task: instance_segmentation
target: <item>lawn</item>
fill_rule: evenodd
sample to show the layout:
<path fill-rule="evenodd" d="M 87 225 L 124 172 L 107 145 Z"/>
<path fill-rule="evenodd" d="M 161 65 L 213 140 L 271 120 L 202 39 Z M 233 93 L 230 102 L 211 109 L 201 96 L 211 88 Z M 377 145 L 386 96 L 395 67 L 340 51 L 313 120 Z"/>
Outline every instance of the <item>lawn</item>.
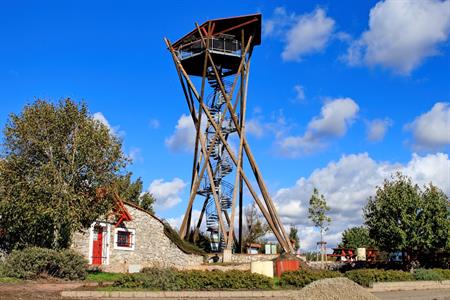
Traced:
<path fill-rule="evenodd" d="M 91 272 L 93 273 L 89 273 L 86 278 L 87 281 L 100 282 L 112 282 L 120 279 L 123 275 L 122 273 L 118 273 L 98 272 Z"/>

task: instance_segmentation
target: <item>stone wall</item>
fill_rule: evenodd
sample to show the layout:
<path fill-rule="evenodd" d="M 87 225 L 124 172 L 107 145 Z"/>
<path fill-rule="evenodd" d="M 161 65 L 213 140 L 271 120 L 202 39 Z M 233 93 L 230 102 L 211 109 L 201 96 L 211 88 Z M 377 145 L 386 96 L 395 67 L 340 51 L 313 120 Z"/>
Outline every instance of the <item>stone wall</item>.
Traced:
<path fill-rule="evenodd" d="M 250 263 L 256 261 L 266 261 L 275 259 L 280 255 L 276 254 L 232 254 L 232 259 L 231 261 L 235 263 Z"/>
<path fill-rule="evenodd" d="M 120 250 L 114 248 L 114 225 L 110 224 L 109 257 L 109 264 L 102 266 L 103 271 L 116 272 L 129 272 L 130 265 L 133 269 L 140 269 L 144 267 L 173 267 L 183 269 L 199 265 L 203 263 L 203 257 L 199 255 L 188 254 L 179 249 L 165 234 L 162 222 L 155 217 L 146 212 L 132 206 L 125 205 L 132 217 L 132 221 L 125 223 L 126 228 L 135 230 L 135 246 L 134 250 Z M 72 248 L 81 253 L 87 258 L 89 258 L 89 231 L 85 231 L 87 232 L 75 234 L 73 238 Z"/>
<path fill-rule="evenodd" d="M 258 261 L 266 261 L 275 259 L 280 256 L 278 255 L 280 254 L 250 254 L 242 253 L 244 254 L 233 253 L 231 256 L 231 261 L 228 263 L 235 264 L 250 264 L 251 262 Z M 208 262 L 212 262 L 212 258 L 216 256 L 217 256 L 221 259 L 218 261 L 222 262 L 222 254 L 218 253 L 211 253 L 207 255 L 208 261 Z"/>

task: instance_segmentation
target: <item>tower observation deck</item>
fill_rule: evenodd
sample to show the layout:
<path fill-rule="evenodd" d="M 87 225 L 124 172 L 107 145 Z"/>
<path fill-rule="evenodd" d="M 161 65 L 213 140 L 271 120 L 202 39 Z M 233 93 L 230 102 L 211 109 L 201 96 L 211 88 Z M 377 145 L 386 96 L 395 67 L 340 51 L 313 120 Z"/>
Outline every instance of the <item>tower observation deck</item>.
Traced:
<path fill-rule="evenodd" d="M 202 208 L 200 216 L 193 230 L 194 236 L 204 222 L 207 231 L 210 235 L 212 251 L 221 252 L 225 250 L 239 252 L 243 250 L 243 189 L 246 188 L 258 206 L 284 251 L 293 253 L 293 249 L 273 203 L 245 136 L 245 120 L 250 61 L 254 47 L 261 44 L 261 14 L 210 20 L 199 26 L 172 44 L 167 38 L 166 44 L 172 56 L 189 110 L 196 129 L 196 133 L 190 195 L 187 208 L 180 230 L 180 238 L 191 236 L 192 209 L 196 198 L 202 198 Z M 257 184 L 255 189 L 246 172 L 247 166 L 251 171 Z M 239 142 L 238 149 L 233 149 L 230 144 L 230 139 Z M 200 77 L 201 84 L 194 85 L 194 77 Z M 238 231 L 234 229 L 236 214 L 238 214 Z"/>

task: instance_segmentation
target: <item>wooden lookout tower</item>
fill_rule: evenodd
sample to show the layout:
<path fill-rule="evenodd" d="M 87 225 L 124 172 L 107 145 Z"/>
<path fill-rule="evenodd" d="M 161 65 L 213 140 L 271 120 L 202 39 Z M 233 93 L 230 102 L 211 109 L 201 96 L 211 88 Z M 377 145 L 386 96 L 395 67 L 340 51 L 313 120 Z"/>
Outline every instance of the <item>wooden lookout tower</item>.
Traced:
<path fill-rule="evenodd" d="M 294 251 L 269 194 L 261 173 L 246 138 L 245 125 L 247 94 L 251 57 L 254 47 L 261 44 L 261 14 L 210 20 L 199 26 L 196 22 L 196 28 L 172 44 L 165 38 L 166 45 L 171 53 L 196 131 L 190 195 L 187 208 L 180 229 L 180 237 L 185 239 L 191 227 L 193 203 L 199 197 L 203 203 L 200 217 L 195 226 L 198 231 L 204 219 L 211 238 L 212 251 L 232 251 L 242 252 L 243 204 L 243 190 L 246 186 L 284 251 L 290 253 Z M 232 136 L 234 141 L 238 141 L 237 149 L 232 148 L 229 141 Z M 234 221 L 238 217 L 237 230 Z"/>

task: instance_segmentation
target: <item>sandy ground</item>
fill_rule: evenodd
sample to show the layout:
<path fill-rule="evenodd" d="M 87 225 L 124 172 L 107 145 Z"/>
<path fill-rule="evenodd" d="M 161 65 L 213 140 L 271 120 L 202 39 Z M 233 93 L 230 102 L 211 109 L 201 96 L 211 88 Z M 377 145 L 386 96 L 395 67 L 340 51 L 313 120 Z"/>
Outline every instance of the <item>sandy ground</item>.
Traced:
<path fill-rule="evenodd" d="M 84 285 L 81 283 L 59 283 L 37 282 L 18 283 L 0 284 L 0 300 L 21 300 L 42 299 L 57 300 L 64 299 L 60 296 L 60 292 L 64 290 L 71 290 L 79 288 Z"/>
<path fill-rule="evenodd" d="M 301 290 L 299 299 L 316 300 L 380 300 L 378 298 L 359 285 L 352 281 L 346 278 L 332 278 L 315 281 L 308 285 Z"/>

